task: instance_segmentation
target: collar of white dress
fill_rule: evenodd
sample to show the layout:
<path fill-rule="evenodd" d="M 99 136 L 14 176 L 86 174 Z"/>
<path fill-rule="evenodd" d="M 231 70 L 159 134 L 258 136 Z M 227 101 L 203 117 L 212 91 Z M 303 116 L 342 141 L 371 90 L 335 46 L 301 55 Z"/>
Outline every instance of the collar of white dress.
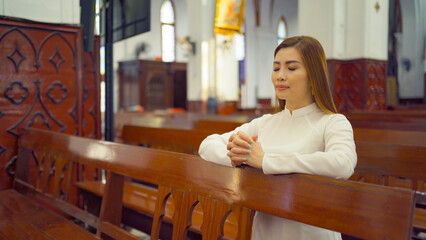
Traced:
<path fill-rule="evenodd" d="M 319 109 L 315 102 L 309 105 L 292 111 L 292 113 L 290 113 L 290 110 L 285 107 L 284 112 L 284 113 L 286 116 L 297 117 L 305 116 L 313 112 L 318 110 Z"/>

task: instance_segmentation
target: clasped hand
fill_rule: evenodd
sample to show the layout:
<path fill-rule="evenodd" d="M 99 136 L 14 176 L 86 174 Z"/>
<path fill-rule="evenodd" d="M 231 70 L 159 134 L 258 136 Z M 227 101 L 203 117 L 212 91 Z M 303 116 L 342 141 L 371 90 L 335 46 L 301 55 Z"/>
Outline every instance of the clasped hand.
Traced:
<path fill-rule="evenodd" d="M 239 166 L 244 163 L 252 167 L 262 169 L 263 158 L 264 156 L 264 152 L 261 145 L 257 140 L 257 136 L 250 137 L 245 133 L 240 131 L 236 134 L 232 134 L 228 141 L 227 148 L 229 152 L 227 154 L 230 158 L 233 166 Z"/>

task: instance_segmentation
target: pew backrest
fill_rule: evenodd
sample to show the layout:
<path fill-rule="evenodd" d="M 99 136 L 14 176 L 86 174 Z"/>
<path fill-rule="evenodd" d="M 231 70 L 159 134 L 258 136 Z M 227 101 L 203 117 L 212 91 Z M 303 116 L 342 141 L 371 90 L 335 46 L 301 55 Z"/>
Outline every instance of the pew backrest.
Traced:
<path fill-rule="evenodd" d="M 195 125 L 195 129 L 197 130 L 208 131 L 212 131 L 218 133 L 223 133 L 231 131 L 238 127 L 242 125 L 244 123 L 238 122 L 227 121 L 207 120 L 198 120 Z"/>
<path fill-rule="evenodd" d="M 426 179 L 426 175 L 424 171 L 426 168 L 426 133 L 422 132 L 372 129 L 354 129 L 354 136 L 356 143 L 356 147 L 358 158 L 358 163 L 356 168 L 356 172 L 352 179 L 378 184 L 393 186 L 402 186 L 419 191 L 424 191 L 424 184 Z M 190 130 L 153 128 L 125 125 L 123 133 L 123 140 L 127 143 L 182 153 L 197 154 L 198 147 L 203 139 L 213 133 L 200 130 Z M 405 185 L 397 185 L 398 182 Z"/>
<path fill-rule="evenodd" d="M 420 131 L 425 132 L 426 130 L 426 123 L 422 121 L 408 122 L 402 122 L 382 121 L 364 120 L 350 119 L 351 118 L 348 119 L 353 127 L 354 128 L 368 128 L 373 129 L 392 130 L 413 131 Z"/>
<path fill-rule="evenodd" d="M 215 133 L 210 131 L 187 130 L 181 129 L 159 128 L 142 127 L 140 126 L 124 125 L 122 133 L 122 137 L 123 143 L 170 151 L 178 152 L 181 153 L 194 154 L 194 155 L 198 154 L 198 149 L 201 142 L 209 135 Z"/>
<path fill-rule="evenodd" d="M 422 131 L 414 131 L 392 130 L 379 129 L 363 128 L 353 128 L 354 137 L 355 141 L 375 142 L 382 143 L 397 144 L 401 145 L 422 146 L 426 146 L 426 132 Z"/>
<path fill-rule="evenodd" d="M 159 188 L 151 238 L 156 240 L 164 212 L 165 201 L 172 195 L 175 208 L 173 219 L 173 234 L 178 239 L 183 239 L 190 223 L 191 212 L 196 204 L 201 204 L 203 211 L 203 220 L 202 231 L 203 239 L 219 239 L 223 232 L 223 221 L 230 212 L 234 212 L 238 220 L 238 239 L 249 239 L 254 210 L 320 227 L 367 239 L 409 239 L 414 206 L 414 192 L 409 190 L 300 174 L 278 175 L 266 175 L 256 169 L 246 168 L 230 168 L 204 161 L 197 156 L 88 139 L 40 130 L 25 130 L 19 139 L 19 155 L 15 186 L 19 189 L 33 189 L 28 181 L 30 173 L 29 169 L 32 152 L 51 160 L 46 166 L 54 167 L 56 176 L 69 176 L 65 171 L 73 171 L 77 163 L 96 168 L 102 168 L 108 171 L 105 190 L 99 220 L 94 226 L 98 225 L 98 232 L 117 238 L 125 236 L 129 239 L 136 239 L 119 227 L 121 218 L 122 199 L 124 180 L 127 177 L 158 184 Z M 70 177 L 63 177 L 64 181 L 53 178 L 53 195 L 58 194 L 61 184 L 65 183 L 66 191 L 72 187 Z M 48 186 L 51 179 L 47 178 L 47 183 L 42 185 Z"/>
<path fill-rule="evenodd" d="M 426 192 L 426 146 L 412 146 L 408 145 L 384 143 L 361 141 L 357 141 L 356 145 L 358 160 L 354 175 L 350 178 L 353 180 L 396 187 L 403 187 L 408 188 L 422 192 Z"/>

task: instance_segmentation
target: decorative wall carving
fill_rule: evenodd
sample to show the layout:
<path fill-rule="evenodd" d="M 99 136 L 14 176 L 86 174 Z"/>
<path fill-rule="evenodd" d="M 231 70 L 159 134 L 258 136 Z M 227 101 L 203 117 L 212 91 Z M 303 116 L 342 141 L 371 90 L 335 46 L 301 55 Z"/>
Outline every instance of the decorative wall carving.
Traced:
<path fill-rule="evenodd" d="M 22 82 L 14 81 L 9 85 L 11 86 L 7 87 L 4 93 L 4 96 L 14 104 L 20 105 L 18 104 L 20 104 L 27 98 L 29 93 L 28 88 L 24 87 Z M 17 99 L 14 98 L 17 97 Z"/>
<path fill-rule="evenodd" d="M 372 110 L 385 109 L 386 91 L 386 64 L 383 64 L 371 62 L 367 64 L 366 68 L 367 70 L 367 80 L 366 107 L 368 110 Z"/>
<path fill-rule="evenodd" d="M 46 96 L 54 103 L 57 104 L 63 103 L 62 102 L 68 95 L 69 90 L 60 82 L 59 81 L 55 81 L 47 90 Z M 61 92 L 58 98 L 56 98 L 54 97 L 59 95 L 54 93 L 55 91 L 56 93 L 55 89 L 57 86 Z"/>
<path fill-rule="evenodd" d="M 60 66 L 65 60 L 61 55 L 58 49 L 58 47 L 57 46 L 55 52 L 49 59 L 49 61 L 52 63 L 56 70 L 56 73 L 60 72 L 59 71 Z"/>
<path fill-rule="evenodd" d="M 15 46 L 15 48 L 12 53 L 8 55 L 8 58 L 11 60 L 15 67 L 16 72 L 18 72 L 19 66 L 21 63 L 21 62 L 25 60 L 25 56 L 19 51 L 18 46 Z"/>
<path fill-rule="evenodd" d="M 83 122 L 85 103 L 83 99 L 83 66 L 82 61 L 83 57 L 81 28 L 77 27 L 23 21 L 0 17 L 0 137 L 0 189 L 9 188 L 12 179 L 5 176 L 6 169 L 10 176 L 14 171 L 14 162 L 16 154 L 16 140 L 21 128 L 34 127 L 76 135 L 83 135 L 82 121 Z M 92 85 L 98 85 L 100 78 L 97 70 L 93 70 L 99 62 L 99 50 L 92 57 L 96 63 L 88 66 L 85 70 L 97 72 L 90 79 Z M 98 117 L 89 125 L 85 126 L 85 131 L 93 133 L 96 138 L 100 137 L 99 124 L 100 117 Z M 97 113 L 100 99 L 96 98 L 87 107 Z M 90 87 L 87 94 L 89 96 L 94 95 L 98 96 L 97 89 Z"/>
<path fill-rule="evenodd" d="M 339 112 L 343 112 L 355 109 L 365 109 L 372 110 L 383 109 L 385 108 L 386 92 L 386 68 L 387 62 L 378 60 L 366 59 L 357 59 L 355 60 L 328 60 L 329 73 L 332 89 L 334 91 L 334 95 L 336 106 Z"/>

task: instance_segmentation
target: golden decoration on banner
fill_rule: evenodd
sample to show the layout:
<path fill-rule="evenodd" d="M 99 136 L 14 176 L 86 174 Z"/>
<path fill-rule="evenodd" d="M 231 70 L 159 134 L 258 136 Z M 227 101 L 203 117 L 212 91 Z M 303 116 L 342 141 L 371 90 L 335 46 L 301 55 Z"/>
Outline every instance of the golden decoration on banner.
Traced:
<path fill-rule="evenodd" d="M 244 6 L 245 0 L 217 0 L 217 1 L 214 32 L 215 34 L 232 35 L 235 33 L 241 34 L 241 26 L 244 20 Z"/>

